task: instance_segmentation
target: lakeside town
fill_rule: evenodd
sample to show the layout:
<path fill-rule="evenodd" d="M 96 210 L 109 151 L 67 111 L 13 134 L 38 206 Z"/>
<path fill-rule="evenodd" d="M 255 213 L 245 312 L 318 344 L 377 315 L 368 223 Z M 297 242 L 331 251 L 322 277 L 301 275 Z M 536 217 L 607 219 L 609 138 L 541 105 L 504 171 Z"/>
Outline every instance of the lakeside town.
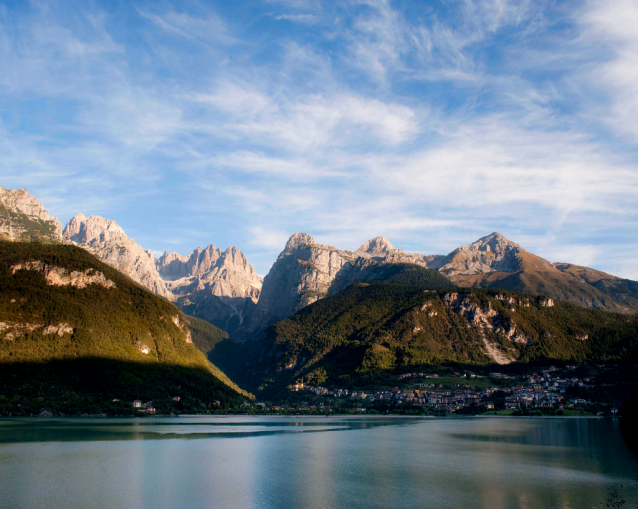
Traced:
<path fill-rule="evenodd" d="M 195 401 L 184 401 L 182 396 L 174 395 L 167 401 L 111 400 L 120 410 L 110 415 L 127 416 L 178 415 L 183 413 L 204 415 L 227 414 L 323 415 L 356 414 L 450 415 L 577 416 L 616 416 L 627 396 L 622 392 L 635 383 L 635 367 L 599 364 L 586 366 L 582 365 L 551 366 L 524 373 L 489 372 L 484 373 L 446 368 L 388 374 L 371 388 L 359 387 L 329 387 L 298 383 L 290 386 L 273 401 L 245 400 L 237 406 L 229 406 L 217 400 L 208 405 Z M 43 409 L 39 416 L 46 417 L 60 415 Z M 82 415 L 107 416 L 102 413 Z"/>
<path fill-rule="evenodd" d="M 442 415 L 456 413 L 495 413 L 503 415 L 576 415 L 581 414 L 604 415 L 616 415 L 618 410 L 612 401 L 597 401 L 584 398 L 580 394 L 603 387 L 615 386 L 601 381 L 599 376 L 615 366 L 595 365 L 585 377 L 582 366 L 568 365 L 562 368 L 550 366 L 528 374 L 509 374 L 497 372 L 478 374 L 467 370 L 441 374 L 428 372 L 406 372 L 396 376 L 397 385 L 391 388 L 372 390 L 363 390 L 355 388 L 330 388 L 299 383 L 289 387 L 290 393 L 298 396 L 292 406 L 272 405 L 271 410 L 301 410 L 327 412 L 350 409 L 360 413 L 376 413 L 380 410 L 409 411 Z M 265 409 L 266 403 L 253 404 Z"/>

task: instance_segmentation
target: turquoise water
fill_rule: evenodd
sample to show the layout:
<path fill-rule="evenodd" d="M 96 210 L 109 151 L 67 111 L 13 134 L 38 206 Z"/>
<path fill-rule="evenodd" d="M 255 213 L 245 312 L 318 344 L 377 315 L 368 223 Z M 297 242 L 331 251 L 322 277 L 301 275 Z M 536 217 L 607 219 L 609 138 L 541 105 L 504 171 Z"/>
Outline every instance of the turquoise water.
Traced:
<path fill-rule="evenodd" d="M 274 508 L 486 508 L 600 508 L 610 485 L 624 485 L 621 491 L 631 508 L 638 502 L 638 456 L 627 449 L 614 419 L 577 419 L 473 418 L 457 419 L 266 417 L 182 417 L 146 419 L 0 419 L 0 508 Z"/>

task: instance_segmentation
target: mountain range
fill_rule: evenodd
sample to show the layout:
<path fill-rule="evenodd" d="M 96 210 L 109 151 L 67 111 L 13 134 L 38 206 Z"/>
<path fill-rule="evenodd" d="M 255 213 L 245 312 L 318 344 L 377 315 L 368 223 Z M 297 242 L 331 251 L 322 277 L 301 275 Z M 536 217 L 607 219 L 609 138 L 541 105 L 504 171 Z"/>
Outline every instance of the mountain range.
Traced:
<path fill-rule="evenodd" d="M 186 255 L 166 252 L 158 258 L 131 239 L 116 222 L 102 217 L 77 214 L 63 227 L 29 192 L 0 189 L 0 386 L 17 395 L 12 401 L 0 398 L 1 407 L 22 414 L 38 410 L 39 393 L 59 412 L 77 413 L 88 407 L 116 413 L 129 407 L 112 405 L 122 395 L 128 399 L 144 397 L 160 402 L 164 411 L 212 411 L 220 405 L 232 406 L 251 395 L 236 384 L 263 397 L 282 396 L 293 383 L 340 385 L 374 383 L 375 378 L 410 367 L 431 365 L 480 366 L 540 361 L 615 362 L 633 361 L 638 354 L 638 283 L 581 266 L 546 261 L 495 232 L 445 255 L 424 255 L 396 249 L 384 236 L 371 239 L 353 252 L 322 244 L 306 233 L 293 234 L 263 280 L 236 246 L 222 250 L 211 244 Z M 171 394 L 185 395 L 178 408 Z"/>
<path fill-rule="evenodd" d="M 355 251 L 343 250 L 316 242 L 310 235 L 299 233 L 292 235 L 263 281 L 240 250 L 232 246 L 223 251 L 211 244 L 204 248 L 197 248 L 188 256 L 166 252 L 158 259 L 130 238 L 116 222 L 97 216 L 76 215 L 63 228 L 57 219 L 51 217 L 39 201 L 24 190 L 6 190 L 0 187 L 0 237 L 9 240 L 32 240 L 73 244 L 85 249 L 155 293 L 174 302 L 187 313 L 215 324 L 235 337 L 246 341 L 272 324 L 327 296 L 336 294 L 355 282 L 363 283 L 379 279 L 379 271 L 392 264 L 410 264 L 438 271 L 443 277 L 439 285 L 450 283 L 465 288 L 498 288 L 535 295 L 543 295 L 583 307 L 630 314 L 638 313 L 638 282 L 613 276 L 597 270 L 568 263 L 552 263 L 529 252 L 495 232 L 445 255 L 422 255 L 397 249 L 384 237 L 372 238 Z"/>

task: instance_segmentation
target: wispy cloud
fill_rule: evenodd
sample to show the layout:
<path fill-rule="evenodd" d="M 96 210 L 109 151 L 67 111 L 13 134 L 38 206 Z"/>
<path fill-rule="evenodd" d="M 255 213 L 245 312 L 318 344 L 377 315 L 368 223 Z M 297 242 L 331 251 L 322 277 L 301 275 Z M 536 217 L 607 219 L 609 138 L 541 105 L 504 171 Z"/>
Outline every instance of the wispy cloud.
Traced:
<path fill-rule="evenodd" d="M 185 13 L 179 13 L 172 10 L 161 14 L 155 14 L 138 8 L 138 13 L 144 18 L 154 23 L 165 31 L 183 38 L 207 44 L 217 44 L 219 43 L 228 45 L 238 43 L 237 39 L 231 36 L 225 24 L 218 15 L 213 12 L 207 11 L 203 17 L 189 15 Z"/>
<path fill-rule="evenodd" d="M 578 20 L 583 27 L 583 37 L 601 44 L 607 51 L 608 55 L 603 56 L 603 61 L 592 70 L 590 80 L 607 93 L 611 108 L 606 108 L 604 104 L 599 105 L 599 115 L 612 128 L 625 135 L 631 136 L 634 142 L 638 142 L 638 125 L 636 121 L 638 114 L 638 30 L 638 5 L 630 0 L 619 0 L 612 2 L 587 2 L 587 7 L 578 15 Z"/>

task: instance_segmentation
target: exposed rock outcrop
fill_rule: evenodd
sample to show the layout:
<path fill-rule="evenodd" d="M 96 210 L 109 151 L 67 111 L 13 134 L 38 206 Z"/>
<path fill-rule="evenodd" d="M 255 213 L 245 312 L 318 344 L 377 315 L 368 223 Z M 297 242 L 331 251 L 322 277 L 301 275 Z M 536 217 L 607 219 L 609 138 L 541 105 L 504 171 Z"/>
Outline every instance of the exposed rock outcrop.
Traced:
<path fill-rule="evenodd" d="M 89 269 L 82 271 L 72 271 L 70 272 L 63 268 L 52 266 L 41 261 L 32 261 L 11 266 L 12 273 L 21 270 L 29 270 L 41 272 L 49 285 L 60 286 L 72 286 L 80 288 L 85 288 L 86 286 L 95 284 L 107 288 L 112 288 L 116 286 L 112 281 L 106 278 L 102 272 Z"/>
<path fill-rule="evenodd" d="M 190 330 L 186 322 L 180 320 L 180 315 L 175 315 L 171 317 L 172 322 L 178 327 L 184 336 L 187 343 L 192 343 L 192 339 Z"/>
<path fill-rule="evenodd" d="M 46 326 L 41 323 L 15 322 L 6 321 L 8 322 L 0 322 L 0 337 L 4 340 L 11 341 L 27 333 L 38 331 L 45 335 L 56 335 L 61 337 L 65 334 L 73 334 L 74 328 L 70 325 L 66 323 L 53 324 Z"/>
<path fill-rule="evenodd" d="M 70 325 L 66 323 L 61 323 L 54 325 L 49 325 L 43 329 L 43 334 L 48 335 L 57 335 L 61 337 L 65 334 L 71 334 L 74 332 L 74 328 Z"/>
<path fill-rule="evenodd" d="M 499 364 L 508 364 L 512 362 L 516 359 L 516 352 L 505 349 L 501 347 L 494 341 L 490 337 L 496 323 L 501 323 L 505 320 L 492 308 L 489 300 L 486 307 L 481 307 L 467 295 L 462 293 L 450 293 L 443 296 L 443 302 L 451 308 L 454 312 L 463 317 L 469 322 L 477 327 L 482 337 L 486 354 Z M 505 334 L 510 341 L 517 339 L 516 332 L 511 329 Z M 499 327 L 495 332 L 497 333 L 504 333 L 503 329 Z"/>

